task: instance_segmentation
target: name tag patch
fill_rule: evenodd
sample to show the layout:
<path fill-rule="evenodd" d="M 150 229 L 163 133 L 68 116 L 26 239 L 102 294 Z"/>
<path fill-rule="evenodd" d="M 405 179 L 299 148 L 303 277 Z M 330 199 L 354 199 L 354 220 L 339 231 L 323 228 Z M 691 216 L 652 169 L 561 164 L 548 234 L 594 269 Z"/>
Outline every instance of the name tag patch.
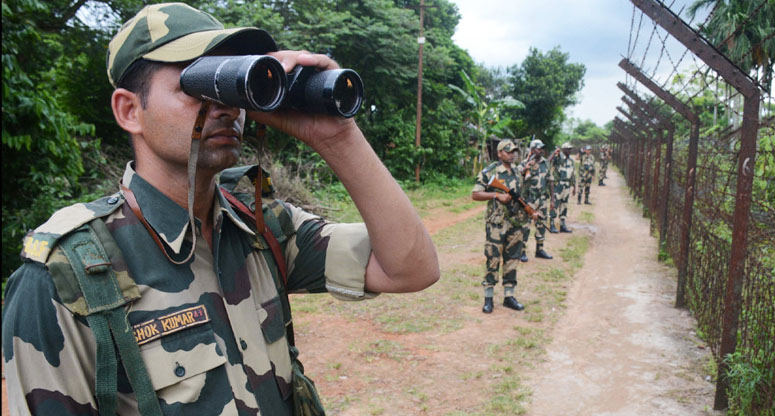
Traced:
<path fill-rule="evenodd" d="M 133 331 L 137 344 L 141 345 L 169 334 L 177 332 L 184 329 L 199 325 L 210 321 L 207 311 L 204 305 L 200 305 L 179 311 L 142 323 L 133 326 Z"/>

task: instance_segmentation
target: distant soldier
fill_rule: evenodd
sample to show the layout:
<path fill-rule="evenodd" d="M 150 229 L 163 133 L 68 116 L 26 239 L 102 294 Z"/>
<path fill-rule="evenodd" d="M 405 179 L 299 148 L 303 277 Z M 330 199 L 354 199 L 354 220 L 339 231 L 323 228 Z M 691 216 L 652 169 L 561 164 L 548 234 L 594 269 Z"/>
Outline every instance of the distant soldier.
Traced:
<path fill-rule="evenodd" d="M 594 176 L 595 166 L 594 168 L 595 160 L 592 151 L 591 146 L 588 145 L 584 147 L 584 151 L 580 155 L 580 163 L 579 174 L 580 182 L 578 196 L 578 204 L 581 204 L 582 190 L 584 194 L 584 204 L 591 204 L 589 197 L 591 182 Z"/>
<path fill-rule="evenodd" d="M 503 303 L 505 307 L 519 311 L 525 307 L 515 299 L 514 293 L 517 282 L 517 266 L 522 247 L 522 228 L 528 218 L 522 209 L 515 206 L 516 202 L 509 193 L 497 192 L 490 185 L 492 180 L 497 179 L 517 194 L 521 193 L 523 187 L 522 180 L 513 164 L 516 157 L 517 148 L 511 140 L 504 139 L 497 146 L 499 161 L 492 163 L 479 173 L 472 191 L 472 199 L 476 201 L 488 201 L 486 216 L 486 239 L 485 243 L 486 273 L 483 283 L 484 289 L 483 313 L 491 313 L 493 309 L 494 286 L 498 283 L 498 274 L 502 258 L 503 262 L 502 273 L 503 277 L 504 299 Z"/>
<path fill-rule="evenodd" d="M 552 259 L 553 257 L 543 250 L 546 228 L 545 222 L 548 217 L 547 212 L 549 208 L 548 199 L 554 206 L 553 184 L 548 161 L 543 155 L 544 143 L 540 140 L 536 139 L 530 142 L 529 155 L 525 160 L 521 162 L 517 169 L 524 176 L 525 192 L 525 201 L 534 209 L 539 212 L 539 218 L 535 220 L 536 258 Z M 523 225 L 523 248 L 521 259 L 524 262 L 528 261 L 525 250 L 530 231 L 530 220 Z"/>
<path fill-rule="evenodd" d="M 554 224 L 554 219 L 559 215 L 561 223 L 559 232 L 571 233 L 572 231 L 566 225 L 568 196 L 576 194 L 576 184 L 575 165 L 570 155 L 573 146 L 568 142 L 566 142 L 550 156 L 549 161 L 553 171 L 555 180 L 554 191 L 554 197 L 555 201 L 553 209 L 551 211 L 550 228 L 550 232 L 554 233 L 558 232 Z"/>
<path fill-rule="evenodd" d="M 608 165 L 610 158 L 610 149 L 608 145 L 603 145 L 601 150 L 600 161 L 600 169 L 598 175 L 599 181 L 598 186 L 605 186 L 605 183 L 603 181 L 607 176 L 606 174 Z"/>

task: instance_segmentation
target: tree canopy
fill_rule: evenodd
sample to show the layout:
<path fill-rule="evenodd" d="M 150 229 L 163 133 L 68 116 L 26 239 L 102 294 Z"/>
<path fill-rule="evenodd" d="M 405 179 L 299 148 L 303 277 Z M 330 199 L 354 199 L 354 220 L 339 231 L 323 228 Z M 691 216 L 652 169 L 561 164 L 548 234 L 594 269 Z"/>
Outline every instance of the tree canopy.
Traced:
<path fill-rule="evenodd" d="M 583 78 L 587 68 L 582 64 L 570 63 L 568 54 L 556 47 L 545 53 L 531 47 L 529 54 L 521 64 L 510 67 L 508 71 L 510 78 L 511 94 L 525 106 L 517 111 L 515 119 L 520 121 L 516 129 L 520 136 L 534 135 L 549 144 L 553 143 L 555 138 L 559 132 L 564 118 L 564 109 L 578 102 L 577 94 L 583 87 L 584 83 Z"/>

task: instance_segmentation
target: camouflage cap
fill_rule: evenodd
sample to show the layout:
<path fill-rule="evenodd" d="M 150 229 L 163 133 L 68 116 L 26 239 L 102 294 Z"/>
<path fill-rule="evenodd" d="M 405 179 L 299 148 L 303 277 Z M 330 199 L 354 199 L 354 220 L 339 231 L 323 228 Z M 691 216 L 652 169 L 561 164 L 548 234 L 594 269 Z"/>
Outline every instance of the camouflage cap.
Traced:
<path fill-rule="evenodd" d="M 211 15 L 181 3 L 163 3 L 146 6 L 124 24 L 110 42 L 107 57 L 107 72 L 111 84 L 116 87 L 131 65 L 141 58 L 161 62 L 185 62 L 203 55 L 217 47 L 228 43 L 236 55 L 255 54 L 264 54 L 278 49 L 273 39 L 266 31 L 253 27 L 247 27 L 224 29 L 223 25 Z"/>
<path fill-rule="evenodd" d="M 564 149 L 572 149 L 573 147 L 570 142 L 566 142 L 562 144 L 561 148 Z"/>
<path fill-rule="evenodd" d="M 499 143 L 497 147 L 497 151 L 501 151 L 510 152 L 517 150 L 517 148 L 513 141 L 509 139 L 504 139 L 499 142 Z"/>

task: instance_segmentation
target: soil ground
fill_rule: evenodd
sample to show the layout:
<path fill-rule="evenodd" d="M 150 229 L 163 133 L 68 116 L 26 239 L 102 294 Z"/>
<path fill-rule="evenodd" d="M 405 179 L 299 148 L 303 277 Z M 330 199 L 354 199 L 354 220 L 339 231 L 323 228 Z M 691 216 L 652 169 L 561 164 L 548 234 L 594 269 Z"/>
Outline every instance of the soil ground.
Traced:
<path fill-rule="evenodd" d="M 649 233 L 649 224 L 632 201 L 619 174 L 609 170 L 608 187 L 592 186 L 591 205 L 578 205 L 571 199 L 568 223 L 574 234 L 547 234 L 546 249 L 555 256 L 555 260 L 535 260 L 533 235 L 528 246 L 529 263 L 520 264 L 516 297 L 527 306 L 521 313 L 500 306 L 500 286 L 496 287 L 496 309 L 490 316 L 481 313 L 484 232 L 483 217 L 484 203 L 462 213 L 440 208 L 425 220 L 439 251 L 442 280 L 431 288 L 418 294 L 382 295 L 368 302 L 342 303 L 320 295 L 293 296 L 297 341 L 307 373 L 316 383 L 330 415 L 654 415 L 711 415 L 714 385 L 708 380 L 709 351 L 693 332 L 695 323 L 687 311 L 673 308 L 676 271 L 656 261 L 657 242 Z M 572 253 L 586 247 L 586 254 L 576 259 Z M 7 403 L 3 400 L 3 416 L 7 415 Z"/>

